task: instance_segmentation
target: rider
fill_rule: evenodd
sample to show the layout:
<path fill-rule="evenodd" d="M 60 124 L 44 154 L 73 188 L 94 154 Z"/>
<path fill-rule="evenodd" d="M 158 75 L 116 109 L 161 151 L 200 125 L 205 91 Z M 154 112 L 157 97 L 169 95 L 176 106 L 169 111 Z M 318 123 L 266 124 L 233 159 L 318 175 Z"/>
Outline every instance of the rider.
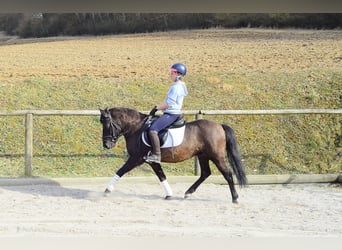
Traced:
<path fill-rule="evenodd" d="M 182 81 L 185 76 L 187 72 L 186 66 L 182 63 L 176 63 L 171 66 L 170 71 L 170 75 L 172 82 L 171 86 L 164 101 L 154 107 L 151 111 L 149 115 L 154 116 L 158 110 L 162 110 L 163 114 L 154 121 L 150 128 L 148 133 L 151 141 L 152 153 L 144 157 L 145 161 L 151 163 L 160 163 L 161 159 L 160 143 L 158 133 L 170 125 L 180 117 L 184 97 L 187 96 L 188 92 L 186 87 L 185 82 Z"/>

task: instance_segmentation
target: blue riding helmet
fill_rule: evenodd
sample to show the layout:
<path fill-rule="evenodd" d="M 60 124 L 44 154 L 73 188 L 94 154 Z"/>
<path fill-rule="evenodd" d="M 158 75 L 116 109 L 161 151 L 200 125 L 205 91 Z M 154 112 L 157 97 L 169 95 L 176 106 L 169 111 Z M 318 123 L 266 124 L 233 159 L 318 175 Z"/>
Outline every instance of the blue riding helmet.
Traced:
<path fill-rule="evenodd" d="M 182 63 L 176 63 L 172 65 L 170 69 L 173 70 L 177 71 L 180 74 L 184 76 L 186 75 L 187 71 L 186 66 Z"/>

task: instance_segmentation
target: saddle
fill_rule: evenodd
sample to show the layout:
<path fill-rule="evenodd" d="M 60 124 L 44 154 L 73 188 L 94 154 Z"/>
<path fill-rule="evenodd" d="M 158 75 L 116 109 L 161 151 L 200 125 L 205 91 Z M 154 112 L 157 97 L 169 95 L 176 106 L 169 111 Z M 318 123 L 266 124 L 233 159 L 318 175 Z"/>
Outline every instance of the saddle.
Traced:
<path fill-rule="evenodd" d="M 180 134 L 184 135 L 184 131 L 186 122 L 184 118 L 184 114 L 181 114 L 179 118 L 170 125 L 158 133 L 159 138 L 161 147 L 169 147 L 165 145 L 168 144 L 168 139 L 170 138 L 170 130 L 171 131 L 173 135 L 172 137 L 176 135 Z M 152 119 L 148 119 L 145 124 L 143 128 L 142 137 L 143 142 L 148 146 L 151 146 L 151 142 L 147 132 L 153 123 L 158 117 L 158 116 Z M 175 138 L 171 138 L 172 142 L 173 140 L 174 142 Z M 175 146 L 177 145 L 171 144 L 171 146 Z"/>

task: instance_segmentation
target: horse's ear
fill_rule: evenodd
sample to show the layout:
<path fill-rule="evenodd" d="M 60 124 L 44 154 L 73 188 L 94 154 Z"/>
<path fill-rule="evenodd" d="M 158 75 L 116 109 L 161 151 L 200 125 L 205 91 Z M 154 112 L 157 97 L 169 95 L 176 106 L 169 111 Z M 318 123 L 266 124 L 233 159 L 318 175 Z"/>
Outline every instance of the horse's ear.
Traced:
<path fill-rule="evenodd" d="M 106 115 L 104 114 L 109 113 L 108 107 L 107 106 L 104 110 L 100 108 L 99 110 L 100 110 L 101 115 Z"/>

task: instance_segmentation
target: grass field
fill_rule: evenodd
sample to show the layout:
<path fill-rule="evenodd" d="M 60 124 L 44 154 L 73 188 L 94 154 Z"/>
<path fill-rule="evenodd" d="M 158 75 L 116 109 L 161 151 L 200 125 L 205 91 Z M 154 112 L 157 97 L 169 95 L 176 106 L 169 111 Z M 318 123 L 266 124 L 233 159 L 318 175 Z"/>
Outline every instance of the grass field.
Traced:
<path fill-rule="evenodd" d="M 163 100 L 170 83 L 168 68 L 173 62 L 182 61 L 188 66 L 187 84 L 189 93 L 183 105 L 184 110 L 218 109 L 342 108 L 342 31 L 238 29 L 234 30 L 212 29 L 202 30 L 96 37 L 63 37 L 39 39 L 0 39 L 0 110 L 41 109 L 94 109 L 117 106 L 133 107 L 139 110 L 149 110 L 155 104 Z M 341 171 L 342 137 L 341 127 L 342 119 L 341 115 L 287 115 L 283 116 L 227 116 L 205 117 L 230 124 L 236 130 L 247 173 L 333 173 Z M 124 140 L 120 140 L 116 148 L 108 152 L 101 148 L 101 128 L 97 117 L 34 117 L 34 176 L 109 176 L 120 167 L 126 157 Z M 23 117 L 0 117 L 0 176 L 19 176 L 23 174 L 24 132 Z M 193 160 L 174 165 L 163 164 L 167 174 L 180 175 L 191 174 L 193 170 Z M 130 174 L 137 175 L 152 173 L 146 165 Z"/>

